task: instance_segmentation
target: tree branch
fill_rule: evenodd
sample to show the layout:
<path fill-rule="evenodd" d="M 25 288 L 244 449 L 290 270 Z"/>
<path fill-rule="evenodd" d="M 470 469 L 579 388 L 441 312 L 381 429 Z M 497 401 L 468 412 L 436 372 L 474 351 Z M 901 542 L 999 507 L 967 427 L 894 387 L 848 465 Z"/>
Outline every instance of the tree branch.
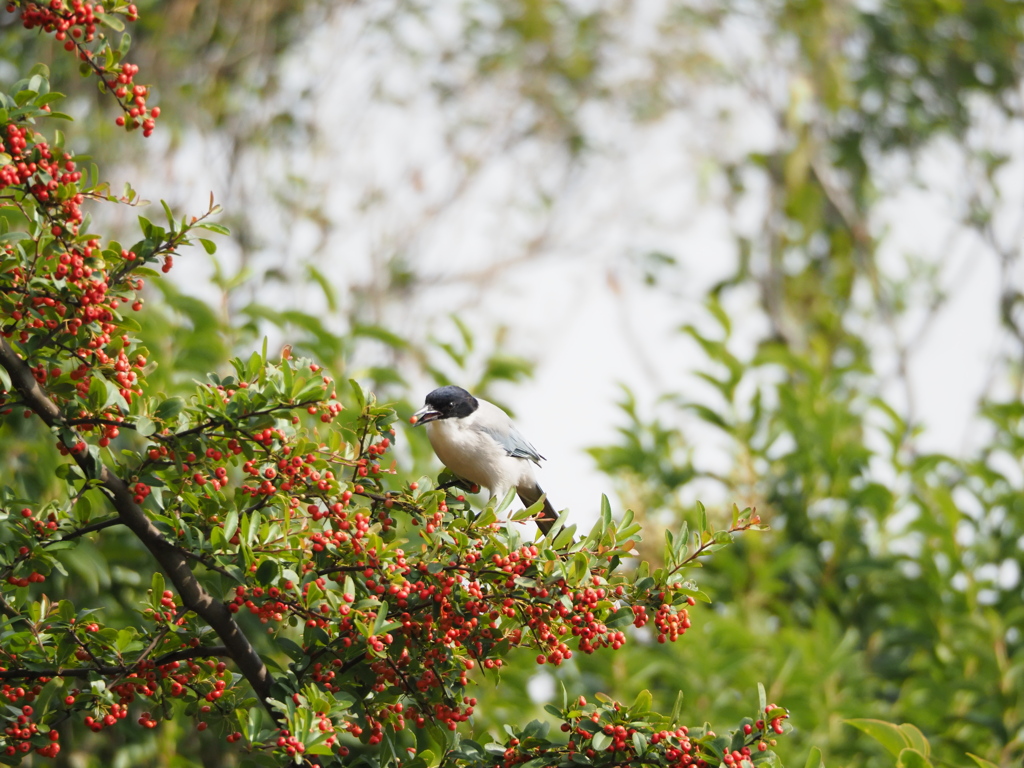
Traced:
<path fill-rule="evenodd" d="M 17 611 L 0 595 L 0 614 L 12 619 L 20 616 L 19 612 Z"/>
<path fill-rule="evenodd" d="M 95 466 L 88 453 L 72 453 L 73 458 L 86 473 L 97 477 L 110 499 L 120 519 L 144 544 L 173 583 L 185 606 L 197 614 L 213 629 L 265 708 L 274 716 L 269 704 L 271 680 L 266 666 L 223 602 L 216 599 L 205 590 L 191 571 L 187 559 L 180 549 L 167 540 L 133 498 L 133 494 L 127 483 L 98 461 Z M 14 386 L 29 407 L 50 427 L 67 425 L 61 411 L 35 379 L 29 367 L 18 355 L 6 339 L 0 338 L 0 363 L 7 371 Z"/>
<path fill-rule="evenodd" d="M 59 677 L 88 677 L 92 675 L 121 675 L 135 671 L 139 668 L 141 662 L 122 666 L 100 665 L 67 669 L 58 668 L 38 670 L 19 669 L 15 670 L 0 670 L 0 680 L 22 680 Z M 202 646 L 195 648 L 188 648 L 168 653 L 156 659 L 151 663 L 156 667 L 182 660 L 215 656 L 233 658 L 232 654 L 226 646 Z"/>
<path fill-rule="evenodd" d="M 42 547 L 61 541 L 67 541 L 110 527 L 123 524 L 124 521 L 119 517 L 109 518 L 86 525 L 82 527 L 63 534 L 61 538 L 43 542 Z"/>

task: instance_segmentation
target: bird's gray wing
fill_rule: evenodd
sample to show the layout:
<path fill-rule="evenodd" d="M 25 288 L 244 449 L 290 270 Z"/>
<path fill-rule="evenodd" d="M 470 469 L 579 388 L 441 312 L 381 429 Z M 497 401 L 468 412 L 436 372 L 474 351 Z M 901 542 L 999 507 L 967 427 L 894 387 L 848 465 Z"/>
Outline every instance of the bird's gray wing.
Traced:
<path fill-rule="evenodd" d="M 512 457 L 532 460 L 539 465 L 540 461 L 544 459 L 538 452 L 521 434 L 513 425 L 509 423 L 507 431 L 483 426 L 477 427 L 489 435 Z"/>

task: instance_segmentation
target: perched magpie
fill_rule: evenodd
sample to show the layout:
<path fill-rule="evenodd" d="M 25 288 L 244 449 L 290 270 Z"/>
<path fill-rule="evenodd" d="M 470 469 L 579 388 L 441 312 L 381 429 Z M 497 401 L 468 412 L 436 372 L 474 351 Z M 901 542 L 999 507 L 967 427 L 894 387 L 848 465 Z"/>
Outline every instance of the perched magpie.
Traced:
<path fill-rule="evenodd" d="M 415 426 L 426 424 L 428 437 L 436 455 L 447 468 L 460 478 L 486 488 L 500 501 L 513 486 L 524 505 L 530 506 L 545 494 L 534 477 L 532 462 L 538 465 L 543 458 L 521 434 L 503 410 L 457 386 L 444 386 L 429 393 L 425 399 L 425 405 L 410 419 Z M 536 521 L 541 530 L 547 535 L 557 517 L 555 510 L 545 497 L 541 515 Z"/>

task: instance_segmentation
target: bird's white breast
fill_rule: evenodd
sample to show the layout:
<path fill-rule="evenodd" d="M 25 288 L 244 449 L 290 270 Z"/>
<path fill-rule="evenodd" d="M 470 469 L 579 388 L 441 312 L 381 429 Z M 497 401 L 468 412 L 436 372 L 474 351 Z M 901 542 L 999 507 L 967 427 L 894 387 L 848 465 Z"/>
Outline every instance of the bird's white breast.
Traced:
<path fill-rule="evenodd" d="M 453 418 L 437 420 L 426 425 L 429 439 L 436 454 L 443 464 L 456 475 L 486 488 L 495 496 L 502 498 L 510 488 L 518 485 L 525 476 L 533 476 L 528 461 L 509 456 L 506 450 L 488 433 L 476 427 L 476 421 L 480 410 L 462 419 Z M 496 407 L 484 401 L 480 403 L 482 409 L 486 405 L 498 411 L 505 419 L 509 418 Z"/>

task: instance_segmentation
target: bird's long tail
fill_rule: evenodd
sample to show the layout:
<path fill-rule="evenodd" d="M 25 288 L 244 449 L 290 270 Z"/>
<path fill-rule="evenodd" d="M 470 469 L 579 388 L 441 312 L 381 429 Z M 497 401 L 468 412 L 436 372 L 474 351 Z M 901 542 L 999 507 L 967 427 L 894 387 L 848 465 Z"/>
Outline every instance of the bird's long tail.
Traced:
<path fill-rule="evenodd" d="M 543 503 L 543 508 L 540 515 L 534 520 L 542 532 L 547 535 L 557 519 L 558 514 L 545 495 Z M 524 505 L 528 507 L 537 502 L 544 493 L 543 489 L 538 485 L 531 487 L 520 485 L 517 489 L 517 494 Z"/>

